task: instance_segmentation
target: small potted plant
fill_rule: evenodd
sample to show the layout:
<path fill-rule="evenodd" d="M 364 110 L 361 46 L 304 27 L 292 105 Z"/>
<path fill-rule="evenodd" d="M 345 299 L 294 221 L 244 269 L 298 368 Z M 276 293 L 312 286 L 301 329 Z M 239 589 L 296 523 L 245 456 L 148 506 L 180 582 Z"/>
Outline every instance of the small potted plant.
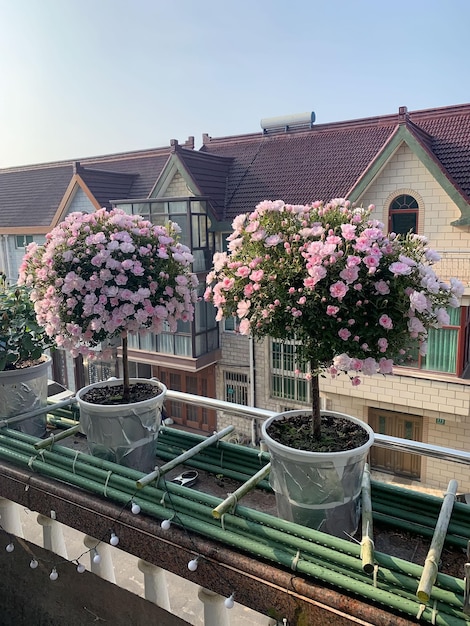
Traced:
<path fill-rule="evenodd" d="M 299 375 L 304 371 L 311 384 L 311 411 L 292 411 L 266 421 L 261 429 L 272 458 L 271 482 L 276 493 L 278 509 L 282 516 L 335 534 L 354 533 L 358 523 L 360 486 L 367 452 L 374 441 L 370 427 L 352 416 L 320 412 L 319 375 L 348 373 L 354 386 L 359 384 L 361 375 L 390 374 L 394 363 L 404 361 L 418 350 L 425 353 L 427 332 L 430 327 L 439 327 L 448 322 L 447 306 L 457 307 L 464 286 L 453 279 L 449 285 L 438 280 L 431 266 L 439 256 L 428 248 L 425 237 L 411 234 L 403 237 L 385 233 L 383 225 L 373 218 L 373 208 L 356 208 L 342 198 L 327 203 L 293 206 L 280 201 L 263 201 L 254 211 L 234 218 L 228 253 L 215 254 L 213 271 L 208 275 L 205 299 L 217 306 L 217 320 L 232 315 L 239 317 L 239 333 L 259 339 L 267 336 L 282 340 L 295 340 Z"/>
<path fill-rule="evenodd" d="M 122 343 L 122 359 L 123 379 L 96 383 L 78 391 L 77 398 L 80 409 L 80 421 L 93 454 L 145 471 L 154 465 L 154 444 L 158 431 L 160 413 L 166 389 L 158 380 L 129 379 L 127 340 L 128 333 L 160 333 L 165 326 L 175 333 L 178 321 L 192 321 L 196 296 L 197 277 L 191 272 L 192 256 L 188 247 L 178 240 L 180 230 L 177 224 L 155 225 L 138 215 L 130 215 L 120 209 L 107 210 L 103 208 L 93 213 L 72 213 L 46 236 L 46 243 L 42 246 L 30 244 L 20 269 L 20 283 L 31 287 L 38 322 L 44 326 L 48 335 L 55 338 L 57 346 L 66 350 L 74 357 L 81 355 L 95 358 L 110 341 L 119 338 Z"/>
<path fill-rule="evenodd" d="M 0 271 L 0 398 L 3 418 L 9 418 L 41 408 L 47 405 L 48 371 L 52 359 L 46 352 L 54 343 L 46 333 L 44 328 L 37 321 L 29 290 L 26 286 L 8 285 L 4 274 Z M 41 437 L 46 433 L 46 415 L 42 413 L 15 424 L 13 428 L 34 436 Z"/>

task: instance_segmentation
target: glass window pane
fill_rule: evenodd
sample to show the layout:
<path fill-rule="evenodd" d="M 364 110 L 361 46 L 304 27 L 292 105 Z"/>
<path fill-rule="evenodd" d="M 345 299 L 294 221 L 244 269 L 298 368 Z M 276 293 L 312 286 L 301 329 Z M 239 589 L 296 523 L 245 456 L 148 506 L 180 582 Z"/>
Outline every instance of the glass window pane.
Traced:
<path fill-rule="evenodd" d="M 417 217 L 416 213 L 407 213 L 399 214 L 395 213 L 391 215 L 391 228 L 392 232 L 399 234 L 406 234 L 411 231 L 412 232 L 416 232 L 417 224 Z"/>

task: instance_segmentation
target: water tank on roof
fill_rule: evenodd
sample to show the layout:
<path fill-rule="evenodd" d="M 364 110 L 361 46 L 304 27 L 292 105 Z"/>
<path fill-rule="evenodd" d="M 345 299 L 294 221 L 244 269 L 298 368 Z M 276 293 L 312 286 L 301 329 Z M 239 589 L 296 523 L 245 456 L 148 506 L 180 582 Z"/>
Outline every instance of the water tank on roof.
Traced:
<path fill-rule="evenodd" d="M 304 113 L 294 114 L 283 116 L 268 118 L 263 118 L 260 123 L 262 129 L 265 131 L 277 129 L 283 129 L 288 130 L 291 128 L 296 128 L 304 126 L 312 127 L 315 121 L 315 112 L 306 112 Z"/>

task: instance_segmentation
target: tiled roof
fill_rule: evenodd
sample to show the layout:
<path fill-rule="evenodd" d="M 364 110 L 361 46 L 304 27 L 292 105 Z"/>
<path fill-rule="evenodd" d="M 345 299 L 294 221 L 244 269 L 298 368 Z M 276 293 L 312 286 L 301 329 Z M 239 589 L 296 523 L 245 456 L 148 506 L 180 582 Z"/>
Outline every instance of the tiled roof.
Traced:
<path fill-rule="evenodd" d="M 117 200 L 129 198 L 147 198 L 154 186 L 170 155 L 171 150 L 169 146 L 152 150 L 126 153 L 104 157 L 98 157 L 87 159 L 81 159 L 80 164 L 87 169 L 89 168 L 104 171 L 129 175 L 136 175 L 128 196 L 127 194 L 122 198 L 115 196 L 110 197 L 111 200 Z"/>
<path fill-rule="evenodd" d="M 470 104 L 450 107 L 363 119 L 346 122 L 318 125 L 303 130 L 283 131 L 213 139 L 207 137 L 201 150 L 208 154 L 233 158 L 227 190 L 227 201 L 224 213 L 220 215 L 220 219 L 231 219 L 238 214 L 249 210 L 263 199 L 281 199 L 294 204 L 347 195 L 391 137 L 399 124 L 406 124 L 445 174 L 455 185 L 463 196 L 470 197 Z"/>
<path fill-rule="evenodd" d="M 126 174 L 86 168 L 80 166 L 77 171 L 101 207 L 111 208 L 110 199 L 123 199 L 128 198 L 134 182 L 139 174 Z"/>
<path fill-rule="evenodd" d="M 0 228 L 29 227 L 49 227 L 76 170 L 102 206 L 109 206 L 109 200 L 148 197 L 170 154 L 170 147 L 162 148 L 83 159 L 79 162 L 69 161 L 4 169 L 0 169 Z"/>
<path fill-rule="evenodd" d="M 230 219 L 240 213 L 250 210 L 263 199 L 282 199 L 295 205 L 319 199 L 329 199 L 333 197 L 345 196 L 382 147 L 393 130 L 394 125 L 381 127 L 323 128 L 306 131 L 269 135 L 262 135 L 240 138 L 240 143 L 216 141 L 205 145 L 202 149 L 218 156 L 234 156 L 234 162 L 230 172 L 225 219 Z"/>
<path fill-rule="evenodd" d="M 61 201 L 73 174 L 73 167 L 72 163 L 47 166 L 40 166 L 0 170 L 0 228 L 11 228 L 19 226 L 25 227 L 34 226 L 45 227 L 49 226 Z"/>
<path fill-rule="evenodd" d="M 209 197 L 212 205 L 217 213 L 223 212 L 226 199 L 227 183 L 230 167 L 233 161 L 232 157 L 228 158 L 199 151 L 199 152 L 182 148 L 177 150 L 178 155 L 201 192 L 201 195 Z"/>
<path fill-rule="evenodd" d="M 428 133 L 432 138 L 432 150 L 436 157 L 465 195 L 470 199 L 470 105 L 443 109 L 441 115 L 427 115 L 423 112 L 411 117 L 415 124 Z"/>

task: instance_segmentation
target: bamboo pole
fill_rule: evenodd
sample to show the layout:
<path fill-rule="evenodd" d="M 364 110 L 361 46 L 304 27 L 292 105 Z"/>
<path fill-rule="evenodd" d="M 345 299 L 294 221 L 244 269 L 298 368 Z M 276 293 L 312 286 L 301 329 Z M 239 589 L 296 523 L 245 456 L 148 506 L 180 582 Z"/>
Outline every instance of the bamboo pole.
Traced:
<path fill-rule="evenodd" d="M 364 572 L 368 574 L 372 573 L 374 569 L 374 553 L 373 530 L 373 517 L 372 512 L 371 489 L 369 464 L 366 462 L 362 480 L 362 489 L 361 493 L 362 503 L 362 532 L 361 551 L 362 567 Z"/>
<path fill-rule="evenodd" d="M 429 550 L 425 562 L 416 595 L 422 603 L 427 603 L 430 597 L 433 585 L 436 580 L 438 572 L 438 566 L 448 527 L 457 490 L 458 484 L 456 480 L 452 479 L 448 485 L 447 491 L 444 496 L 440 514 L 435 529 Z"/>
<path fill-rule="evenodd" d="M 26 419 L 37 416 L 42 414 L 47 413 L 51 410 L 51 407 L 56 408 L 64 407 L 76 402 L 76 398 L 72 397 L 63 401 L 56 403 L 52 405 L 47 405 L 31 411 L 17 415 L 7 419 L 2 419 L 0 422 L 0 428 L 7 427 L 25 420 Z"/>
<path fill-rule="evenodd" d="M 224 539 L 228 539 L 228 535 L 232 534 L 235 541 L 232 545 L 236 545 L 239 547 L 245 538 L 249 537 L 256 542 L 257 550 L 256 554 L 262 554 L 262 550 L 269 550 L 273 554 L 285 554 L 285 558 L 294 558 L 294 549 L 298 548 L 303 555 L 307 553 L 309 548 L 310 543 L 297 537 L 288 539 L 263 524 L 259 534 L 253 531 L 256 529 L 256 525 L 250 524 L 246 525 L 246 521 L 237 518 L 237 516 L 229 515 L 226 524 L 226 528 L 222 530 Z M 207 535 L 219 534 L 218 528 L 207 524 L 207 520 L 210 515 L 206 508 L 204 513 L 204 506 L 198 503 L 189 506 L 187 499 L 183 495 L 187 490 L 176 485 L 166 484 L 174 491 L 173 504 L 180 505 L 173 511 L 177 514 L 176 523 L 184 523 L 183 519 L 195 526 L 193 530 L 197 529 Z M 356 585 L 366 581 L 361 576 L 357 566 L 357 573 L 353 575 L 348 566 L 354 566 L 354 559 L 348 558 L 335 551 L 334 557 L 330 552 L 329 558 L 325 558 L 327 552 L 323 546 L 316 546 L 315 552 L 320 551 L 314 558 L 310 557 L 305 561 L 301 560 L 298 565 L 300 571 L 305 570 L 309 571 L 310 567 L 321 569 L 318 573 L 323 572 L 325 565 L 331 558 L 332 562 L 328 566 L 333 570 L 330 573 L 331 580 L 336 576 L 346 581 L 345 577 L 356 576 Z M 118 498 L 118 501 L 129 501 L 130 494 L 125 492 L 117 485 L 112 485 L 114 477 L 110 477 L 108 485 L 108 478 L 105 480 L 103 475 L 99 484 L 92 480 L 85 480 L 75 474 L 70 479 L 71 484 L 76 481 L 79 485 L 92 490 L 97 493 L 101 493 L 107 497 Z M 22 459 L 28 466 L 32 465 L 32 469 L 38 470 L 55 477 L 59 476 L 63 479 L 68 481 L 70 477 L 64 476 L 64 470 L 55 470 L 38 457 L 31 463 L 31 458 L 26 455 Z M 156 512 L 154 503 L 161 501 L 159 496 L 165 492 L 152 487 L 148 487 L 142 491 L 142 495 L 149 490 L 159 497 L 151 496 L 149 492 L 150 498 L 143 500 L 139 499 L 139 504 L 141 504 L 144 510 L 148 510 L 147 507 Z M 459 618 L 459 613 L 458 609 L 447 607 L 441 607 L 445 612 L 449 612 L 451 619 Z M 449 599 L 439 598 L 440 595 L 445 596 L 444 592 L 440 589 L 436 589 L 432 596 L 437 600 L 444 601 L 449 604 Z M 158 517 L 168 516 L 168 510 L 167 506 L 161 507 L 158 507 Z M 52 452 L 45 452 L 46 459 L 52 459 L 60 456 Z M 411 589 L 408 596 L 405 591 L 405 597 L 408 601 L 412 599 L 413 593 Z M 339 557 L 341 565 L 334 566 L 333 563 Z M 391 583 L 398 575 L 391 573 Z M 294 548 L 293 541 L 302 543 Z M 261 515 L 267 522 L 270 516 Z M 451 604 L 455 602 L 455 589 L 453 597 Z M 325 537 L 321 534 L 320 538 L 322 543 Z M 446 621 L 441 623 L 447 625 L 451 623 Z M 21 448 L 24 445 L 26 451 L 27 445 L 21 444 Z M 1 447 L 0 449 L 0 455 L 3 456 Z M 128 486 L 131 481 L 127 481 Z M 286 562 L 283 558 L 281 562 Z M 177 496 L 180 492 L 181 497 Z M 462 587 L 460 593 L 464 590 Z"/>
<path fill-rule="evenodd" d="M 183 463 L 188 459 L 194 456 L 204 448 L 216 442 L 234 430 L 234 426 L 229 426 L 224 429 L 215 433 L 211 436 L 167 463 L 159 468 L 137 480 L 136 484 L 137 488 L 141 488 L 159 478 L 175 467 Z"/>
<path fill-rule="evenodd" d="M 466 562 L 464 566 L 464 586 L 463 611 L 466 615 L 470 615 L 470 562 Z M 467 546 L 467 561 L 470 561 L 470 541 L 468 541 Z"/>
<path fill-rule="evenodd" d="M 219 519 L 231 506 L 236 506 L 240 499 L 255 488 L 259 482 L 267 476 L 271 468 L 271 463 L 269 463 L 255 474 L 247 481 L 227 497 L 223 502 L 213 509 L 212 514 L 214 518 Z"/>
<path fill-rule="evenodd" d="M 75 434 L 80 431 L 80 427 L 81 426 L 77 425 L 70 428 L 55 435 L 51 435 L 51 436 L 43 440 L 41 440 L 35 443 L 34 446 L 35 449 L 40 449 L 48 447 L 52 445 L 56 442 L 71 436 Z"/>

